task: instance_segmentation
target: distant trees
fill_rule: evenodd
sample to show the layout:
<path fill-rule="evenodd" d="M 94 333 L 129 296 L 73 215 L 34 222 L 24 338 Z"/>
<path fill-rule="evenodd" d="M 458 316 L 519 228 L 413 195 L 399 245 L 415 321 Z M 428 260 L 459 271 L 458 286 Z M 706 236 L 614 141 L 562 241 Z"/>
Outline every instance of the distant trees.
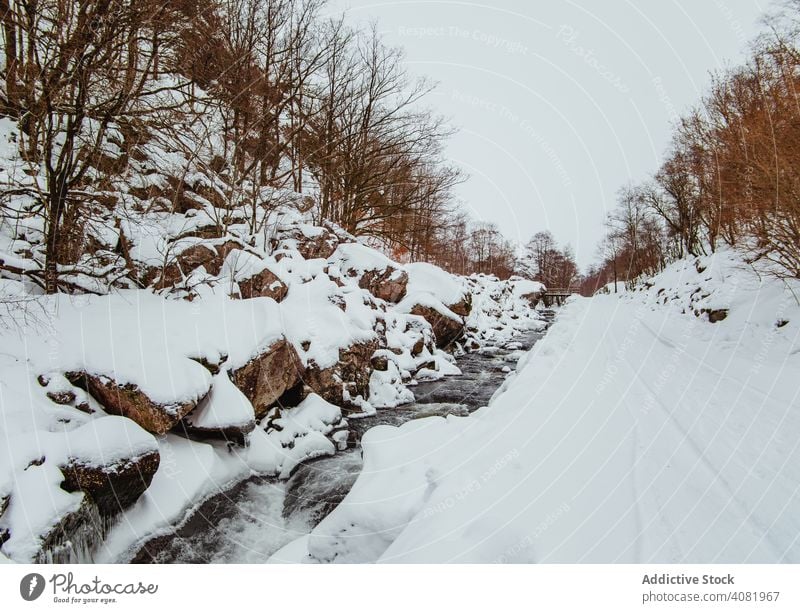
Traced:
<path fill-rule="evenodd" d="M 516 273 L 521 276 L 539 281 L 552 288 L 570 288 L 580 279 L 579 271 L 570 246 L 560 248 L 552 235 L 549 231 L 542 231 L 535 234 L 524 247 L 523 254 L 517 260 L 515 264 Z"/>
<path fill-rule="evenodd" d="M 723 245 L 737 248 L 770 273 L 780 276 L 800 277 L 800 107 L 796 104 L 800 79 L 800 1 L 784 2 L 782 10 L 768 17 L 769 33 L 757 39 L 745 64 L 716 75 L 699 104 L 675 125 L 672 144 L 662 165 L 651 180 L 621 189 L 617 207 L 607 218 L 607 232 L 599 262 L 586 276 L 586 291 L 609 282 L 614 275 L 625 281 L 662 270 L 667 262 L 684 256 L 710 254 Z"/>
<path fill-rule="evenodd" d="M 415 244 L 415 248 L 410 252 L 402 250 L 394 255 L 399 259 L 420 260 L 432 262 L 447 270 L 456 274 L 467 275 L 474 273 L 482 273 L 507 278 L 514 273 L 515 246 L 504 237 L 495 224 L 488 222 L 480 222 L 472 221 L 467 214 L 457 209 L 446 215 L 444 223 L 429 226 L 424 243 Z"/>

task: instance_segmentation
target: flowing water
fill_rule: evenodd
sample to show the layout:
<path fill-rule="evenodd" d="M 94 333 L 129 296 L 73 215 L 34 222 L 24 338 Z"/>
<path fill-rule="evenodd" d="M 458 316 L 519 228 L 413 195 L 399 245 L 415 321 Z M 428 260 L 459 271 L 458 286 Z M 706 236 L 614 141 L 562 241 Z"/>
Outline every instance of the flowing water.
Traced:
<path fill-rule="evenodd" d="M 464 415 L 486 404 L 522 355 L 543 335 L 538 332 L 527 332 L 501 347 L 489 347 L 459 358 L 458 365 L 463 374 L 420 384 L 413 388 L 417 401 L 399 408 L 379 410 L 376 415 L 359 419 L 349 419 L 352 447 L 333 456 L 302 463 L 287 482 L 264 477 L 250 478 L 224 493 L 215 496 L 203 503 L 191 517 L 171 534 L 153 539 L 141 548 L 133 562 L 184 563 L 227 562 L 255 563 L 264 562 L 281 547 L 308 533 L 344 499 L 362 468 L 360 437 L 370 428 L 380 424 L 399 425 L 409 420 L 438 415 Z"/>

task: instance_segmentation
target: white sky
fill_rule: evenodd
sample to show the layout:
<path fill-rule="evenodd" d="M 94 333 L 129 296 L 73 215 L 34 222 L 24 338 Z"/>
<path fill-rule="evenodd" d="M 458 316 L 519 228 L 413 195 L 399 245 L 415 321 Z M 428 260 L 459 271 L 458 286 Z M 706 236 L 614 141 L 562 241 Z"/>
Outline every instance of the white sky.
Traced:
<path fill-rule="evenodd" d="M 549 229 L 560 243 L 571 243 L 582 268 L 593 261 L 605 214 L 613 206 L 616 190 L 629 181 L 642 179 L 656 170 L 670 139 L 670 120 L 696 102 L 709 80 L 709 72 L 741 60 L 749 40 L 760 30 L 759 19 L 770 0 L 607 0 L 495 1 L 482 3 L 428 0 L 334 0 L 331 9 L 348 8 L 352 24 L 376 20 L 389 45 L 405 47 L 409 72 L 430 77 L 440 85 L 428 102 L 461 129 L 448 145 L 448 156 L 471 176 L 457 194 L 476 218 L 494 221 L 509 238 L 523 242 L 538 230 Z"/>

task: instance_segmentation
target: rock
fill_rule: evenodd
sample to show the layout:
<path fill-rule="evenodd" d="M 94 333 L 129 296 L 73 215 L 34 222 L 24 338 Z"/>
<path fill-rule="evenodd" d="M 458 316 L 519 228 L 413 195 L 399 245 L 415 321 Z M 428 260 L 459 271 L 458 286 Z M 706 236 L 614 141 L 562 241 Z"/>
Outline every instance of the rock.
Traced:
<path fill-rule="evenodd" d="M 301 228 L 292 228 L 290 231 L 285 233 L 281 238 L 286 239 L 291 239 L 302 257 L 307 260 L 320 258 L 327 259 L 333 254 L 339 244 L 339 239 L 334 233 L 327 229 L 319 228 L 315 228 L 315 233 L 310 236 L 306 235 Z"/>
<path fill-rule="evenodd" d="M 464 349 L 467 351 L 478 351 L 481 347 L 480 343 L 475 339 L 471 337 L 464 345 Z"/>
<path fill-rule="evenodd" d="M 71 405 L 76 400 L 76 396 L 74 392 L 70 390 L 62 390 L 60 391 L 50 391 L 46 392 L 47 397 L 55 403 L 62 405 Z"/>
<path fill-rule="evenodd" d="M 420 305 L 415 305 L 410 311 L 411 314 L 420 316 L 430 323 L 434 333 L 436 346 L 442 349 L 446 348 L 461 337 L 464 331 L 464 323 L 463 319 L 453 316 L 446 315 L 437 310 L 432 307 Z"/>
<path fill-rule="evenodd" d="M 194 357 L 190 356 L 190 358 L 200 364 L 209 371 L 212 375 L 217 375 L 221 369 L 221 365 L 227 361 L 228 356 L 225 355 L 220 356 L 218 361 L 214 362 L 205 357 Z"/>
<path fill-rule="evenodd" d="M 156 284 L 157 289 L 171 287 L 179 283 L 194 270 L 203 266 L 208 273 L 215 276 L 219 274 L 227 255 L 232 251 L 241 247 L 236 241 L 229 240 L 220 244 L 206 243 L 198 243 L 180 252 L 171 263 L 164 268 Z"/>
<path fill-rule="evenodd" d="M 466 318 L 471 313 L 472 305 L 472 295 L 469 293 L 465 293 L 461 300 L 453 304 L 446 305 L 448 309 L 457 315 Z"/>
<path fill-rule="evenodd" d="M 421 371 L 424 370 L 437 371 L 438 369 L 435 360 L 431 360 L 426 362 L 425 362 L 415 368 L 414 373 L 415 375 Z"/>
<path fill-rule="evenodd" d="M 405 297 L 408 283 L 408 273 L 398 268 L 388 267 L 383 270 L 376 270 L 366 271 L 359 280 L 359 287 L 368 291 L 377 298 L 393 303 L 397 303 Z"/>
<path fill-rule="evenodd" d="M 107 523 L 100 514 L 98 509 L 89 496 L 84 496 L 80 506 L 74 511 L 63 516 L 53 528 L 42 538 L 40 550 L 34 559 L 34 563 L 84 563 L 91 560 L 91 547 L 105 538 Z"/>
<path fill-rule="evenodd" d="M 190 420 L 188 415 L 174 429 L 176 432 L 185 434 L 187 438 L 200 441 L 205 441 L 209 439 L 222 440 L 233 444 L 242 447 L 247 444 L 247 435 L 255 429 L 255 421 L 244 426 L 234 425 L 212 428 L 203 428 L 195 426 Z"/>
<path fill-rule="evenodd" d="M 728 313 L 728 309 L 703 309 L 708 315 L 709 322 L 716 323 L 723 320 L 727 317 Z"/>
<path fill-rule="evenodd" d="M 196 402 L 188 401 L 181 403 L 162 404 L 152 400 L 134 384 L 119 384 L 106 376 L 83 373 L 67 373 L 67 378 L 75 385 L 87 391 L 100 402 L 108 413 L 128 417 L 149 432 L 160 435 L 165 434 L 185 415 L 196 406 Z"/>
<path fill-rule="evenodd" d="M 0 497 L 0 518 L 2 516 L 8 506 L 10 495 L 7 495 Z M 10 533 L 7 528 L 0 527 L 0 548 L 10 537 Z"/>
<path fill-rule="evenodd" d="M 279 339 L 258 356 L 252 359 L 246 364 L 230 373 L 232 381 L 251 403 L 254 409 L 256 418 L 262 418 L 267 412 L 283 394 L 295 386 L 300 380 L 303 373 L 303 368 L 300 360 L 294 348 L 286 339 Z"/>
<path fill-rule="evenodd" d="M 83 463 L 78 459 L 71 459 L 67 465 L 59 467 L 65 476 L 61 487 L 69 492 L 83 491 L 93 500 L 102 516 L 112 516 L 133 504 L 149 486 L 160 463 L 159 451 L 153 451 L 139 457 L 116 462 L 105 466 L 93 466 Z"/>
<path fill-rule="evenodd" d="M 384 372 L 388 370 L 388 364 L 389 362 L 387 356 L 379 354 L 372 356 L 371 363 L 373 370 Z"/>
<path fill-rule="evenodd" d="M 525 300 L 526 300 L 531 308 L 536 308 L 540 300 L 545 292 L 544 291 L 540 292 L 533 292 L 525 294 L 520 297 Z"/>
<path fill-rule="evenodd" d="M 268 297 L 273 299 L 277 302 L 281 302 L 286 296 L 288 292 L 288 287 L 273 273 L 269 269 L 265 268 L 263 270 L 244 280 L 239 280 L 238 282 L 241 298 L 246 299 L 258 297 Z"/>
<path fill-rule="evenodd" d="M 411 348 L 411 356 L 416 357 L 423 353 L 426 348 L 432 353 L 435 348 L 435 337 L 432 327 L 424 317 L 409 314 L 406 318 L 405 327 L 403 331 L 405 336 L 415 340 Z"/>
<path fill-rule="evenodd" d="M 369 382 L 373 370 L 371 359 L 378 348 L 378 340 L 365 341 L 367 342 L 356 343 L 345 349 L 340 349 L 338 362 L 332 366 L 321 369 L 311 362 L 303 379 L 307 389 L 317 394 L 327 401 L 338 406 L 353 410 L 362 411 L 361 407 L 353 401 L 359 396 L 366 401 L 369 397 Z"/>

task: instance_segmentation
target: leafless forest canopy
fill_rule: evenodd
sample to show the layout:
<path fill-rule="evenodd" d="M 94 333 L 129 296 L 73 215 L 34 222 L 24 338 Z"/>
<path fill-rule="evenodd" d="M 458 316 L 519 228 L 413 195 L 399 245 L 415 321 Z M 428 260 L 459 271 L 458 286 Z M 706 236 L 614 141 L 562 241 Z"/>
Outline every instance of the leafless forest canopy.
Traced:
<path fill-rule="evenodd" d="M 30 167 L 26 174 L 43 179 L 10 186 L 3 194 L 3 217 L 11 223 L 19 215 L 39 215 L 43 221 L 42 249 L 31 255 L 40 268 L 24 272 L 49 292 L 57 291 L 60 275 L 92 248 L 82 229 L 104 207 L 121 206 L 114 188 L 130 174 L 129 159 L 146 156 L 139 145 L 153 140 L 168 141 L 172 151 L 225 186 L 212 198 L 222 227 L 234 212 L 247 214 L 253 234 L 259 232 L 264 211 L 281 205 L 286 194 L 303 194 L 302 202 L 318 221 L 327 220 L 386 249 L 399 259 L 428 260 L 460 273 L 479 271 L 507 276 L 513 269 L 513 249 L 492 224 L 473 222 L 455 202 L 452 189 L 464 176 L 443 157 L 443 144 L 451 132 L 445 120 L 425 105 L 433 84 L 409 75 L 403 68 L 401 51 L 385 45 L 375 30 L 353 30 L 342 18 L 323 17 L 321 0 L 178 0 L 171 2 L 140 0 L 0 0 L 3 46 L 0 102 L 2 115 L 19 122 L 19 152 Z M 6 205 L 23 193 L 35 203 L 24 211 Z M 176 210 L 181 209 L 181 190 L 178 186 L 170 195 Z M 122 148 L 122 157 L 108 156 L 108 148 Z M 172 177 L 179 187 L 186 178 Z M 154 194 L 135 194 L 145 201 Z"/>
<path fill-rule="evenodd" d="M 143 155 L 137 145 L 153 140 L 168 140 L 175 153 L 225 186 L 211 195 L 222 231 L 234 211 L 248 219 L 254 234 L 262 231 L 263 211 L 283 205 L 285 194 L 295 194 L 317 222 L 330 221 L 388 251 L 399 260 L 428 260 L 456 273 L 522 274 L 559 287 L 579 286 L 585 294 L 613 280 L 626 281 L 657 272 L 675 258 L 712 252 L 724 244 L 741 249 L 776 275 L 800 276 L 800 110 L 798 106 L 800 5 L 793 1 L 767 19 L 765 33 L 753 44 L 747 64 L 717 73 L 699 105 L 675 124 L 672 144 L 659 170 L 649 180 L 620 189 L 617 208 L 609 215 L 598 262 L 581 278 L 569 247 L 560 248 L 548 232 L 539 232 L 519 251 L 490 223 L 472 220 L 455 199 L 453 189 L 465 176 L 447 161 L 443 149 L 452 128 L 425 103 L 433 85 L 404 71 L 401 51 L 384 45 L 376 29 L 355 30 L 342 18 L 323 17 L 323 0 L 1 0 L 3 56 L 0 84 L 0 114 L 19 123 L 18 152 L 38 181 L 9 182 L 0 199 L 3 220 L 10 224 L 22 214 L 42 217 L 41 247 L 30 253 L 37 266 L 23 272 L 48 293 L 58 290 L 60 276 L 93 248 L 82 228 L 104 207 L 126 206 L 115 194 L 116 186 L 130 174 L 129 159 Z M 180 209 L 182 177 L 174 177 L 173 206 Z M 34 203 L 23 210 L 8 204 L 23 194 Z M 108 156 L 109 147 L 121 148 L 123 156 Z"/>
<path fill-rule="evenodd" d="M 765 33 L 752 44 L 746 64 L 713 74 L 710 86 L 698 104 L 674 125 L 672 143 L 660 168 L 649 180 L 626 186 L 619 190 L 617 208 L 608 216 L 606 237 L 599 249 L 599 261 L 585 276 L 582 283 L 585 294 L 612 281 L 628 281 L 661 271 L 668 262 L 689 255 L 708 254 L 724 246 L 741 249 L 752 263 L 775 276 L 800 277 L 800 97 L 800 3 L 793 0 L 765 18 Z"/>

